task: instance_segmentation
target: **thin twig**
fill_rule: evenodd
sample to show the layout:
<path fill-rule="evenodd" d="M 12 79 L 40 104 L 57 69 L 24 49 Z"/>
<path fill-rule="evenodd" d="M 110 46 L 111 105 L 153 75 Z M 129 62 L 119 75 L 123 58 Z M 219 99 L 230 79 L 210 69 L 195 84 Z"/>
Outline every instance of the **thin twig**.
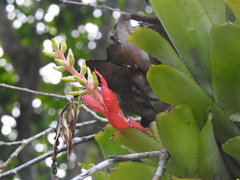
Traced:
<path fill-rule="evenodd" d="M 52 156 L 53 150 L 52 150 L 38 157 L 33 159 L 30 161 L 15 168 L 4 173 L 0 174 L 0 178 L 6 177 L 9 176 L 15 175 L 20 171 L 39 162 L 42 161 L 47 158 Z M 93 134 L 91 135 L 85 136 L 80 138 L 78 137 L 74 138 L 73 142 L 73 146 L 89 141 L 94 139 L 95 134 Z M 67 150 L 67 146 L 65 145 L 63 145 L 60 149 L 59 147 L 58 153 L 62 152 Z"/>
<path fill-rule="evenodd" d="M 85 111 L 89 113 L 95 118 L 99 121 L 102 122 L 107 122 L 109 121 L 105 118 L 103 118 L 99 116 L 95 113 L 96 112 L 92 110 L 85 105 L 83 104 L 81 104 L 81 106 Z"/>
<path fill-rule="evenodd" d="M 67 100 L 69 100 L 68 96 L 64 95 L 66 96 L 61 95 L 57 95 L 55 94 L 42 92 L 31 90 L 27 88 L 23 88 L 15 86 L 9 85 L 2 83 L 0 83 L 0 87 L 3 87 L 16 90 L 28 92 L 33 94 L 46 96 L 51 97 L 62 99 Z"/>
<path fill-rule="evenodd" d="M 168 157 L 168 153 L 166 149 L 159 151 L 155 151 L 139 153 L 130 154 L 126 155 L 122 155 L 118 156 L 114 155 L 107 157 L 110 158 L 98 164 L 84 172 L 73 178 L 72 180 L 81 180 L 93 174 L 98 171 L 102 170 L 110 165 L 120 162 L 132 160 L 137 160 L 146 158 L 163 157 L 163 158 Z M 164 162 L 166 161 L 165 159 Z"/>
<path fill-rule="evenodd" d="M 20 146 L 15 150 L 5 162 L 5 164 L 4 162 L 0 168 L 0 173 L 2 173 L 6 168 L 13 160 L 13 159 L 17 157 L 19 153 L 23 150 L 23 148 L 34 140 L 42 136 L 43 136 L 48 133 L 54 130 L 54 127 L 49 127 L 49 128 L 38 134 L 37 134 L 34 136 L 27 139 L 22 140 L 22 142 Z"/>
<path fill-rule="evenodd" d="M 63 3 L 75 4 L 77 5 L 90 7 L 96 9 L 104 9 L 112 11 L 117 11 L 123 14 L 129 14 L 129 13 L 121 11 L 119 8 L 114 8 L 104 5 L 93 5 L 80 2 L 76 1 L 66 0 L 62 0 Z"/>
<path fill-rule="evenodd" d="M 2 145 L 7 146 L 11 146 L 18 145 L 22 144 L 22 141 L 6 142 L 0 141 L 0 146 L 4 146 Z"/>
<path fill-rule="evenodd" d="M 21 140 L 22 141 L 8 142 L 4 142 L 0 141 L 0 145 L 12 146 L 13 145 L 20 145 L 10 156 L 2 165 L 0 168 L 0 173 L 2 173 L 6 168 L 13 160 L 13 159 L 17 157 L 18 155 L 23 149 L 26 145 L 30 143 L 34 140 L 39 138 L 45 135 L 50 132 L 53 132 L 55 130 L 56 126 L 50 126 L 49 128 L 34 136 L 27 139 Z M 80 122 L 82 123 L 77 123 L 76 126 L 78 128 L 89 125 L 95 124 L 101 122 L 98 120 L 90 120 L 92 121 Z"/>

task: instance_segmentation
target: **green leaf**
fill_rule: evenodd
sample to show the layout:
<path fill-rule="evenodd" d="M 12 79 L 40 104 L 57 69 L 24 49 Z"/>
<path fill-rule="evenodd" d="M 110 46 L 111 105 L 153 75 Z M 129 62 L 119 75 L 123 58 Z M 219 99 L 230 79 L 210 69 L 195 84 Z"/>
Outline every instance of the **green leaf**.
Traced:
<path fill-rule="evenodd" d="M 192 76 L 190 72 L 186 66 L 179 57 L 178 55 L 172 47 L 167 41 L 167 40 L 160 35 L 160 34 L 155 31 L 148 28 L 137 28 L 131 35 L 129 39 L 128 40 L 133 43 L 137 45 L 138 47 L 147 52 L 160 61 L 161 63 L 170 65 L 177 68 L 188 74 L 191 78 Z"/>
<path fill-rule="evenodd" d="M 156 167 L 155 167 L 145 164 L 137 162 L 122 162 L 124 163 L 120 163 L 117 167 L 116 170 L 111 171 L 109 177 L 105 180 L 134 180 L 132 179 L 141 180 L 148 180 L 152 179 L 156 170 Z"/>
<path fill-rule="evenodd" d="M 210 44 L 210 57 L 212 76 L 212 81 L 213 93 L 214 97 L 217 102 L 227 113 L 232 115 L 240 113 L 240 108 L 239 110 L 240 102 L 240 60 L 239 62 L 240 52 L 239 48 L 240 46 L 240 26 L 229 23 L 223 25 L 219 25 L 213 26 Z M 238 114 L 237 117 L 237 119 L 240 119 Z"/>
<path fill-rule="evenodd" d="M 171 105 L 176 106 L 182 104 L 187 104 L 191 107 L 194 116 L 198 124 L 202 127 L 206 122 L 206 109 L 211 106 L 213 109 L 213 126 L 216 137 L 222 142 L 226 142 L 227 140 L 236 136 L 240 134 L 239 129 L 230 121 L 228 116 L 221 110 L 204 90 L 191 78 L 181 71 L 173 67 L 166 65 L 159 65 L 153 67 L 149 70 L 147 74 L 147 78 L 152 88 L 155 93 L 162 101 Z"/>
<path fill-rule="evenodd" d="M 231 179 L 231 178 L 226 167 L 224 162 L 222 158 L 215 140 L 215 137 L 213 131 L 211 118 L 210 116 L 206 124 L 201 131 L 199 139 L 198 160 L 198 165 L 201 179 L 214 179 L 218 177 L 221 177 L 221 179 Z"/>
<path fill-rule="evenodd" d="M 152 137 L 138 129 L 133 127 L 127 127 L 129 128 L 121 129 L 114 135 L 113 140 L 135 151 L 136 152 L 141 152 L 156 151 L 160 150 L 165 149 L 162 144 L 163 143 L 159 143 L 154 137 Z M 157 166 L 158 162 L 158 159 L 156 158 L 152 158 L 150 159 L 152 163 L 149 164 L 156 166 Z"/>
<path fill-rule="evenodd" d="M 206 14 L 212 22 L 212 24 L 221 24 L 226 22 L 225 2 L 222 0 L 198 0 L 200 4 L 204 10 Z"/>
<path fill-rule="evenodd" d="M 228 140 L 224 145 L 223 143 L 222 148 L 224 151 L 225 152 L 236 159 L 240 164 L 240 152 L 239 154 L 240 148 L 240 136 L 236 136 L 238 137 L 233 137 L 235 138 Z"/>
<path fill-rule="evenodd" d="M 212 93 L 211 86 L 210 71 L 209 64 L 208 51 L 209 39 L 210 31 L 212 27 L 212 23 L 199 2 L 196 0 L 150 0 L 151 3 L 156 14 L 160 20 L 168 34 L 179 55 L 187 65 L 193 76 L 196 80 L 204 89 L 204 90 L 210 94 Z"/>
<path fill-rule="evenodd" d="M 164 149 L 164 147 L 159 133 L 156 121 L 152 121 L 149 126 L 150 131 L 152 132 L 154 138 L 161 144 L 162 144 L 162 148 Z"/>
<path fill-rule="evenodd" d="M 99 171 L 97 172 L 92 175 L 91 176 L 96 180 L 105 180 L 108 175 L 106 172 L 102 171 Z M 87 170 L 93 167 L 93 166 L 90 165 L 82 162 L 78 162 L 78 165 L 82 168 Z"/>
<path fill-rule="evenodd" d="M 240 22 L 240 4 L 239 0 L 224 0 L 228 5 L 233 12 L 236 17 L 238 22 Z"/>
<path fill-rule="evenodd" d="M 157 115 L 156 120 L 157 118 L 157 123 L 162 140 L 171 157 L 174 164 L 175 168 L 178 172 L 177 174 L 181 177 L 197 177 L 197 157 L 196 157 L 198 145 L 198 140 L 200 132 L 199 128 L 192 113 L 191 109 L 188 105 L 185 104 L 177 106 L 175 109 L 173 109 L 168 112 L 161 113 Z"/>
<path fill-rule="evenodd" d="M 121 155 L 128 154 L 128 152 L 122 148 L 121 149 L 121 144 L 118 143 L 118 142 L 111 140 L 110 139 L 115 132 L 116 134 L 116 130 L 109 124 L 107 124 L 104 130 L 99 133 L 95 136 L 95 139 L 99 145 L 105 158 L 106 159 L 107 159 L 109 155 Z M 113 165 L 109 166 L 111 167 L 115 167 L 117 165 L 115 164 Z"/>

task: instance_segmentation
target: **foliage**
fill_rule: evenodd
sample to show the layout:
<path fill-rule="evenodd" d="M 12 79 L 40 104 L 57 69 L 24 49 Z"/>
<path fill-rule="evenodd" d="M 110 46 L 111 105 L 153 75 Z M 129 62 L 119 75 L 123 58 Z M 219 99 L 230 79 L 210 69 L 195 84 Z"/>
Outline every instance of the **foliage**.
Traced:
<path fill-rule="evenodd" d="M 228 13 L 226 13 L 227 5 L 222 0 L 210 1 L 199 1 L 195 0 L 186 2 L 170 0 L 166 1 L 162 0 L 150 0 L 151 3 L 157 15 L 164 27 L 173 45 L 173 48 L 163 37 L 153 30 L 146 28 L 139 28 L 133 32 L 129 40 L 159 60 L 163 64 L 151 67 L 146 76 L 153 90 L 160 100 L 172 106 L 170 109 L 157 115 L 156 120 L 159 134 L 164 146 L 168 151 L 170 158 L 167 163 L 166 170 L 161 179 L 183 178 L 202 179 L 213 179 L 217 178 L 226 179 L 236 179 L 240 177 L 239 160 L 238 149 L 239 151 L 239 137 L 240 131 L 238 127 L 239 121 L 239 60 L 240 55 L 238 50 L 240 34 L 238 22 L 225 22 L 230 18 Z M 160 143 L 156 141 L 152 145 L 151 142 L 156 138 L 152 136 L 144 143 L 145 138 L 137 134 L 134 129 L 121 129 L 114 135 L 112 139 L 129 148 L 133 152 L 138 152 L 153 151 L 153 147 L 161 151 Z M 234 1 L 226 1 L 238 20 L 239 5 Z M 114 172 L 116 179 L 127 171 L 117 168 Z M 136 135 L 140 140 L 129 141 Z M 157 168 L 157 164 L 152 164 L 149 160 L 146 164 L 150 164 Z M 139 167 L 141 173 L 144 170 Z M 110 179 L 114 176 L 110 173 Z M 120 134 L 121 140 L 118 139 Z"/>
<path fill-rule="evenodd" d="M 80 90 L 69 93 L 73 95 L 82 95 L 86 104 L 93 109 L 105 115 L 110 123 L 94 137 L 101 149 L 104 156 L 107 160 L 94 166 L 79 161 L 79 166 L 89 170 L 73 179 L 79 179 L 91 175 L 97 180 L 140 179 L 159 179 L 165 180 L 176 179 L 240 179 L 239 139 L 240 135 L 239 123 L 239 82 L 239 40 L 240 36 L 239 17 L 239 5 L 238 1 L 218 0 L 209 1 L 195 0 L 186 1 L 180 0 L 149 0 L 156 14 L 168 36 L 167 38 L 147 26 L 137 28 L 127 39 L 159 61 L 161 65 L 152 65 L 146 76 L 149 83 L 156 96 L 170 107 L 164 112 L 160 111 L 156 104 L 152 103 L 153 108 L 158 110 L 155 120 L 149 124 L 149 127 L 145 128 L 131 119 L 125 117 L 119 106 L 116 98 L 102 75 L 97 71 L 92 73 L 83 61 L 81 71 L 77 72 L 74 67 L 74 59 L 71 49 L 66 60 L 63 54 L 66 49 L 64 42 L 61 43 L 60 50 L 57 41 L 53 40 L 53 45 L 55 52 L 46 54 L 55 58 L 55 62 L 60 66 L 54 68 L 59 71 L 68 70 L 73 76 L 62 79 L 71 82 L 78 82 L 83 86 Z M 69 127 L 66 123 L 65 114 L 60 115 L 56 138 L 57 140 L 62 127 L 69 152 L 71 152 L 73 136 L 76 124 L 75 120 L 74 101 L 71 101 L 68 113 Z M 148 155 L 137 159 L 131 158 L 127 155 L 136 155 L 147 152 L 163 152 L 167 150 L 165 156 Z M 123 31 L 119 31 L 119 38 L 123 46 L 130 48 L 129 43 L 124 41 L 128 34 Z M 109 174 L 102 170 L 107 166 L 111 168 Z M 102 84 L 98 84 L 97 74 Z M 54 149 L 59 144 L 56 139 Z M 118 23 L 118 28 L 125 23 Z M 137 49 L 138 56 L 143 56 Z M 104 162 L 108 165 L 101 166 Z M 125 1 L 119 1 L 120 5 Z"/>

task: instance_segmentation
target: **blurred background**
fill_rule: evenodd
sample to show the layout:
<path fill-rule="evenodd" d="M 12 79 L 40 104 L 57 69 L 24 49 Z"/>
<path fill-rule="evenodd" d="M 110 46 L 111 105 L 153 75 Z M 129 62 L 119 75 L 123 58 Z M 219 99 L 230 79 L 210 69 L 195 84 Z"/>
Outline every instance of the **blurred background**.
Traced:
<path fill-rule="evenodd" d="M 44 92 L 65 95 L 74 88 L 72 84 L 60 82 L 61 74 L 53 69 L 54 64 L 52 59 L 43 56 L 42 50 L 51 50 L 51 40 L 54 36 L 59 39 L 63 38 L 67 41 L 68 47 L 73 49 L 76 61 L 76 70 L 81 60 L 96 59 L 106 59 L 106 47 L 112 43 L 109 36 L 116 20 L 120 15 L 120 11 L 112 11 L 104 9 L 92 8 L 88 6 L 82 6 L 66 3 L 56 0 L 0 0 L 0 83 L 22 87 Z M 66 101 L 59 99 L 43 96 L 38 96 L 25 92 L 0 87 L 0 141 L 9 142 L 25 139 L 30 137 L 48 128 L 51 123 L 56 124 L 60 110 L 66 105 Z M 73 147 L 75 148 L 69 159 L 66 153 L 62 153 L 58 158 L 58 172 L 57 177 L 60 179 L 69 179 L 74 177 L 81 172 L 77 164 L 78 161 L 89 163 L 99 163 L 103 158 L 96 143 L 93 141 Z M 23 150 L 7 169 L 7 171 L 34 158 L 48 151 L 52 150 L 52 145 L 55 134 L 50 132 L 47 136 L 34 141 Z M 104 4 L 109 7 L 116 8 L 129 13 L 151 14 L 153 9 L 143 0 L 83 0 L 78 2 L 89 4 L 93 6 Z M 22 171 L 15 177 L 4 179 L 25 180 L 41 180 L 50 179 L 51 175 L 51 158 L 50 158 Z M 0 165 L 5 161 L 18 146 L 0 146 Z M 82 136 L 91 134 L 99 131 L 99 126 L 88 126 L 77 131 L 77 136 Z M 93 118 L 85 112 L 82 112 L 79 122 Z"/>

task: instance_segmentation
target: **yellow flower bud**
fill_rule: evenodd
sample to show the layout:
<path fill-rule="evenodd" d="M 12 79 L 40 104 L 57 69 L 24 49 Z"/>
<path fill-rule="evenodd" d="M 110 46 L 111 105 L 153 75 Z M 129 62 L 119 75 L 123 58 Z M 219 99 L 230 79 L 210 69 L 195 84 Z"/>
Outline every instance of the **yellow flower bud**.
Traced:
<path fill-rule="evenodd" d="M 90 68 L 88 66 L 87 68 L 88 80 L 92 82 L 93 80 L 93 79 Z"/>
<path fill-rule="evenodd" d="M 75 95 L 73 96 L 78 95 L 85 95 L 89 93 L 86 89 L 78 91 L 73 91 L 68 94 L 71 95 Z"/>
<path fill-rule="evenodd" d="M 92 78 L 93 81 L 94 89 L 97 89 L 98 87 L 98 79 L 96 74 L 94 73 L 96 72 L 92 72 L 92 76 L 93 80 Z"/>
<path fill-rule="evenodd" d="M 58 65 L 62 66 L 66 66 L 68 64 L 66 62 L 60 59 L 54 59 L 54 60 Z"/>
<path fill-rule="evenodd" d="M 53 68 L 58 71 L 61 72 L 65 71 L 66 70 L 64 66 L 54 66 Z"/>
<path fill-rule="evenodd" d="M 68 52 L 67 58 L 69 61 L 70 66 L 73 67 L 75 62 L 74 56 L 72 51 L 70 48 Z"/>
<path fill-rule="evenodd" d="M 43 54 L 51 58 L 57 58 L 57 56 L 55 52 L 51 52 L 43 50 L 43 52 L 42 50 Z"/>
<path fill-rule="evenodd" d="M 77 76 L 74 76 L 75 80 L 81 84 L 81 85 L 85 87 L 87 84 L 87 82 L 83 79 Z"/>
<path fill-rule="evenodd" d="M 61 80 L 68 82 L 76 82 L 76 78 L 75 80 L 74 76 L 69 76 L 65 77 L 62 77 Z"/>
<path fill-rule="evenodd" d="M 59 50 L 59 44 L 57 40 L 53 38 L 52 41 L 53 49 L 55 50 Z"/>
<path fill-rule="evenodd" d="M 82 60 L 81 65 L 81 69 L 80 74 L 85 75 L 87 70 L 86 61 L 84 60 Z"/>
<path fill-rule="evenodd" d="M 67 46 L 65 40 L 63 38 L 61 41 L 61 46 L 60 51 L 63 53 L 65 53 L 66 49 L 67 51 Z"/>

